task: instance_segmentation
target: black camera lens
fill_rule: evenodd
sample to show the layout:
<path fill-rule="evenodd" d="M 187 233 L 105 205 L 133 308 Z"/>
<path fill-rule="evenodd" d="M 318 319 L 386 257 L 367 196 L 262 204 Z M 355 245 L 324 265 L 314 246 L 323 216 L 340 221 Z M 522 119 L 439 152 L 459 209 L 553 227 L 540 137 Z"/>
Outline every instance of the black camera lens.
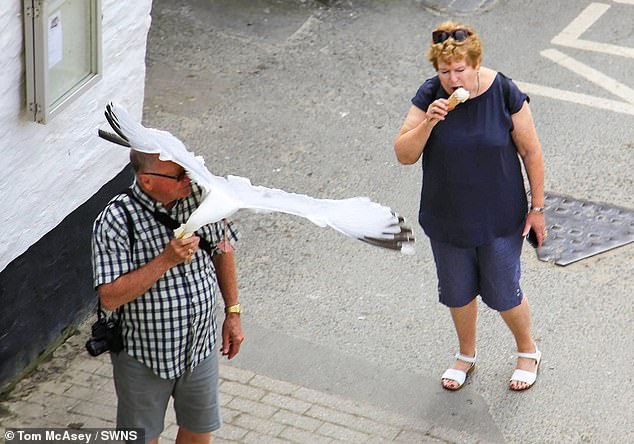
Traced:
<path fill-rule="evenodd" d="M 109 349 L 109 345 L 107 339 L 91 339 L 86 342 L 86 349 L 91 356 L 98 356 L 103 353 Z"/>

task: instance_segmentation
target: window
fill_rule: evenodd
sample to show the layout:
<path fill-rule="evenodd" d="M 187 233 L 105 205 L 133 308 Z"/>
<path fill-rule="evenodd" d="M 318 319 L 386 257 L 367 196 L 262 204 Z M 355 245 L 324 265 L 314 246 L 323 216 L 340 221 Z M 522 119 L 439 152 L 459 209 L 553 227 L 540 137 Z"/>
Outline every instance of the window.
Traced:
<path fill-rule="evenodd" d="M 101 78 L 101 0 L 24 0 L 24 11 L 25 29 L 27 109 L 35 122 L 46 123 Z"/>

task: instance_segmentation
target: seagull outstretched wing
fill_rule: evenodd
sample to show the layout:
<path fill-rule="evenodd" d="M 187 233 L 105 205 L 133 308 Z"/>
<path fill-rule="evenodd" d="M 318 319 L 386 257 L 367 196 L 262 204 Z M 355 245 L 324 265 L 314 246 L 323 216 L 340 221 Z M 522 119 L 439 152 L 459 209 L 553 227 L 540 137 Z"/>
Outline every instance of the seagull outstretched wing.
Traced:
<path fill-rule="evenodd" d="M 110 102 L 106 107 L 105 116 L 115 133 L 99 129 L 99 135 L 104 139 L 148 154 L 158 154 L 161 160 L 175 162 L 184 168 L 192 180 L 204 188 L 206 194 L 197 210 L 193 212 L 187 222 L 177 229 L 175 235 L 180 236 L 192 233 L 204 225 L 222 220 L 241 209 L 246 209 L 287 213 L 305 218 L 322 227 L 328 226 L 344 234 L 376 246 L 412 254 L 414 239 L 411 228 L 405 225 L 403 218 L 387 207 L 363 197 L 336 200 L 315 198 L 301 194 L 290 193 L 283 190 L 252 185 L 249 179 L 235 176 L 220 177 L 212 174 L 205 166 L 203 158 L 190 152 L 180 140 L 168 132 L 145 127 L 131 117 L 124 108 Z"/>

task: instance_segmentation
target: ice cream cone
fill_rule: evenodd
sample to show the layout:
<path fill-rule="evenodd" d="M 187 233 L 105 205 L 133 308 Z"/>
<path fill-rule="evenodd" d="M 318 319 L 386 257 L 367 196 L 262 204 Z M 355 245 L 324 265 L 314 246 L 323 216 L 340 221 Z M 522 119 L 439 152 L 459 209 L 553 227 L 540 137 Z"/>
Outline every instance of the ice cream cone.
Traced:
<path fill-rule="evenodd" d="M 448 111 L 453 110 L 457 105 L 466 101 L 469 97 L 469 92 L 463 88 L 457 88 L 451 95 L 448 99 Z"/>

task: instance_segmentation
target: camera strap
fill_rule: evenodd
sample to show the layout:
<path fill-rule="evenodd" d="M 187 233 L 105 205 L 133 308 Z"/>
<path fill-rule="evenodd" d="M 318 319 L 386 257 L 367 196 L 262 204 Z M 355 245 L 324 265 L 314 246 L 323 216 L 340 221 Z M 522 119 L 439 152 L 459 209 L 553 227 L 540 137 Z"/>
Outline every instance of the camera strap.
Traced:
<path fill-rule="evenodd" d="M 135 196 L 130 188 L 128 188 L 122 193 L 127 195 L 138 204 L 146 211 L 152 214 L 157 221 L 173 231 L 182 225 L 165 213 L 162 212 L 157 209 L 153 210 L 148 207 Z M 213 256 L 213 250 L 209 242 L 204 237 L 200 236 L 199 246 L 211 256 Z M 128 217 L 128 221 L 130 221 L 129 213 L 123 204 L 118 201 L 117 202 L 126 212 Z"/>
<path fill-rule="evenodd" d="M 122 209 L 126 216 L 126 223 L 128 231 L 129 242 L 130 246 L 130 255 L 132 256 L 134 252 L 135 237 L 135 233 L 131 215 L 127 207 L 120 201 L 114 201 L 112 204 Z M 103 318 L 107 318 L 107 316 L 101 305 L 100 297 L 97 297 L 98 302 L 97 309 L 97 318 L 99 322 Z M 116 312 L 119 320 L 122 316 L 123 311 L 122 306 L 118 307 Z"/>
<path fill-rule="evenodd" d="M 124 194 L 130 197 L 130 199 L 135 201 L 144 210 L 152 214 L 157 221 L 173 231 L 181 225 L 181 224 L 173 219 L 165 213 L 158 211 L 158 209 L 152 210 L 148 207 L 135 196 L 129 187 L 119 194 Z M 124 203 L 120 200 L 116 200 L 112 202 L 112 204 L 122 209 L 126 216 L 126 221 L 130 246 L 130 251 L 131 257 L 134 253 L 135 237 L 135 232 L 130 212 Z M 209 242 L 204 238 L 200 236 L 199 246 L 211 256 L 213 256 L 212 252 L 212 248 Z M 101 305 L 100 299 L 98 298 L 97 316 L 99 320 L 106 317 L 106 314 Z M 117 309 L 117 316 L 121 319 L 122 313 L 122 306 Z"/>
<path fill-rule="evenodd" d="M 128 232 L 130 247 L 130 254 L 133 255 L 134 251 L 135 237 L 135 233 L 131 215 L 127 207 L 120 201 L 114 201 L 113 204 L 123 210 L 126 216 L 126 221 Z"/>

